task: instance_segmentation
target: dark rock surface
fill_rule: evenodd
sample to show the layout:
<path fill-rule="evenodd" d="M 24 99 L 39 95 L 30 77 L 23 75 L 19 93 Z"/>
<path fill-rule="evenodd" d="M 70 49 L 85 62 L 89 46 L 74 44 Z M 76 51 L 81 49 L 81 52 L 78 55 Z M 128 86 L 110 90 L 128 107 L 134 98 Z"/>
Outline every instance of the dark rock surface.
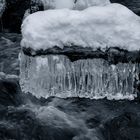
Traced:
<path fill-rule="evenodd" d="M 140 138 L 139 131 L 140 133 L 140 116 L 136 113 L 130 112 L 126 112 L 122 114 L 121 115 L 114 118 L 106 123 L 105 127 L 107 132 L 105 135 L 106 139 L 109 140 L 139 140 Z"/>
<path fill-rule="evenodd" d="M 21 100 L 19 96 L 20 93 L 21 95 L 20 85 L 19 87 L 18 79 L 16 78 L 11 78 L 9 77 L 8 79 L 2 78 L 0 78 L 0 105 L 10 106 L 11 105 L 16 106 L 22 103 L 19 101 Z"/>
<path fill-rule="evenodd" d="M 68 57 L 71 61 L 75 61 L 79 59 L 96 58 L 101 58 L 106 60 L 112 64 L 116 64 L 121 62 L 122 63 L 126 63 L 130 62 L 135 63 L 140 63 L 140 51 L 130 51 L 132 52 L 125 50 L 121 49 L 118 47 L 109 47 L 104 51 L 100 50 L 102 49 L 98 49 L 94 51 L 93 52 L 92 48 L 85 48 L 78 46 L 65 46 L 64 49 L 58 48 L 60 47 L 55 47 L 45 50 L 38 50 L 36 51 L 31 48 L 25 48 L 23 47 L 22 49 L 25 54 L 30 56 L 43 55 L 55 54 L 58 55 L 64 55 L 68 56 Z"/>
<path fill-rule="evenodd" d="M 22 21 L 25 11 L 30 7 L 30 0 L 6 0 L 6 8 L 4 12 L 2 17 L 3 27 L 6 32 L 15 32 L 19 33 L 21 29 L 20 30 Z"/>
<path fill-rule="evenodd" d="M 4 34 L 0 33 L 0 71 L 2 71 L 9 74 L 14 74 L 18 75 L 19 73 L 19 64 L 18 55 L 20 51 L 20 44 L 21 36 L 20 34 L 10 33 L 6 33 Z"/>
<path fill-rule="evenodd" d="M 46 99 L 37 99 L 31 95 L 26 95 L 20 92 L 20 88 L 18 85 L 18 79 L 4 79 L 0 81 L 0 139 L 3 140 L 58 140 L 140 140 L 140 115 L 139 111 L 140 105 L 139 101 L 129 101 L 125 100 L 121 101 L 110 101 L 105 99 L 101 100 L 95 100 L 75 98 L 61 99 L 53 97 Z"/>

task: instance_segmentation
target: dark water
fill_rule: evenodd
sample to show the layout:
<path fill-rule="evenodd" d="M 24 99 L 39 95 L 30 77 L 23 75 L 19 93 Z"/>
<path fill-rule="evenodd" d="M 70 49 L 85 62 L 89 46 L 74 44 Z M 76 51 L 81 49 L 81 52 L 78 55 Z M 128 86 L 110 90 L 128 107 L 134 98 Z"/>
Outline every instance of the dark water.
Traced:
<path fill-rule="evenodd" d="M 10 74 L 17 74 L 18 76 L 19 70 L 18 53 L 20 50 L 19 44 L 21 36 L 17 34 L 1 34 L 0 39 L 0 60 L 1 70 L 8 74 L 0 73 L 0 140 L 140 140 L 140 105 L 139 100 L 131 101 L 126 100 L 120 101 L 111 100 L 111 101 L 105 99 L 101 100 L 95 100 L 75 98 L 63 99 L 52 97 L 45 99 L 38 99 L 29 94 L 28 95 L 21 92 L 19 85 L 19 81 L 18 77 Z"/>

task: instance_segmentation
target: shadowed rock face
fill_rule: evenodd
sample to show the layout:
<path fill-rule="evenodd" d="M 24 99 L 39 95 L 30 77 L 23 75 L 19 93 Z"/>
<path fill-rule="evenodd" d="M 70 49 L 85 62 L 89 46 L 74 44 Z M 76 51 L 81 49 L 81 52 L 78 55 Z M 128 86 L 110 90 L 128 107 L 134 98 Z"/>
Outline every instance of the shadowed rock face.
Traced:
<path fill-rule="evenodd" d="M 140 105 L 138 101 L 125 101 L 127 100 L 119 101 L 99 100 L 95 100 L 75 98 L 61 99 L 52 97 L 47 99 L 37 99 L 31 95 L 26 95 L 20 92 L 20 88 L 18 85 L 18 80 L 14 79 L 4 79 L 0 81 L 0 129 L 0 139 L 5 140 L 13 139 L 16 140 L 32 140 L 30 139 L 39 140 L 129 140 L 140 140 L 140 116 L 139 111 Z"/>
<path fill-rule="evenodd" d="M 105 136 L 106 138 L 106 140 L 129 140 L 127 139 L 132 140 L 139 140 L 140 138 L 139 132 L 140 130 L 140 122 L 139 124 L 140 119 L 136 113 L 128 112 L 123 113 L 125 114 L 121 114 L 121 115 L 114 118 L 110 121 L 106 123 L 105 127 L 107 132 Z"/>
<path fill-rule="evenodd" d="M 29 8 L 30 4 L 30 0 L 6 0 L 6 8 L 3 14 L 2 19 L 3 24 L 3 28 L 9 32 L 18 32 L 18 33 L 20 32 L 20 28 L 22 23 L 22 21 L 25 11 Z"/>
<path fill-rule="evenodd" d="M 113 3 L 119 3 L 124 5 L 130 9 L 138 15 L 140 16 L 140 1 L 138 0 L 109 0 Z"/>
<path fill-rule="evenodd" d="M 7 80 L 3 79 L 0 79 L 0 105 L 8 105 L 6 106 L 12 105 L 16 106 L 22 103 L 20 102 L 21 100 L 19 97 L 20 92 L 20 88 L 18 82 L 18 81 L 19 80 L 15 79 L 10 80 L 12 79 Z"/>
<path fill-rule="evenodd" d="M 106 60 L 112 64 L 116 64 L 120 62 L 125 63 L 131 62 L 134 63 L 140 63 L 140 51 L 134 51 L 130 52 L 126 50 L 121 49 L 118 47 L 111 47 L 105 51 L 98 49 L 95 51 L 92 50 L 92 48 L 84 48 L 79 46 L 75 46 L 69 47 L 65 46 L 64 49 L 62 49 L 58 47 L 51 48 L 44 51 L 45 50 L 41 50 L 35 51 L 31 49 L 33 48 L 23 48 L 23 52 L 27 55 L 31 56 L 48 55 L 52 54 L 57 55 L 66 55 L 71 61 L 75 61 L 80 59 L 95 58 L 101 58 Z"/>
<path fill-rule="evenodd" d="M 4 34 L 0 33 L 0 71 L 2 71 L 8 74 L 14 74 L 18 75 L 19 73 L 19 64 L 18 55 L 20 51 L 20 44 L 21 36 L 20 34 L 10 33 L 6 33 Z"/>

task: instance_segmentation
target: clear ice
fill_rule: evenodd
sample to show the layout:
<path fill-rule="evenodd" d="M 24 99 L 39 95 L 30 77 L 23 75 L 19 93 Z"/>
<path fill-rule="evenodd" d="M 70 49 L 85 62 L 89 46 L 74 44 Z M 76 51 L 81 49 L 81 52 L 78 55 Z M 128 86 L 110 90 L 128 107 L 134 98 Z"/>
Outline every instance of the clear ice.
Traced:
<path fill-rule="evenodd" d="M 47 98 L 51 96 L 55 96 L 63 98 L 72 97 L 88 98 L 93 99 L 98 99 L 106 97 L 109 99 L 128 99 L 133 100 L 137 95 L 134 86 L 137 80 L 139 71 L 139 64 L 125 63 L 121 63 L 114 65 L 110 65 L 106 60 L 100 59 L 83 59 L 71 62 L 67 56 L 63 55 L 53 55 L 37 56 L 33 57 L 25 55 L 26 54 L 21 53 L 21 57 L 20 76 L 20 84 L 23 92 L 27 93 L 31 93 L 38 98 L 43 97 Z"/>

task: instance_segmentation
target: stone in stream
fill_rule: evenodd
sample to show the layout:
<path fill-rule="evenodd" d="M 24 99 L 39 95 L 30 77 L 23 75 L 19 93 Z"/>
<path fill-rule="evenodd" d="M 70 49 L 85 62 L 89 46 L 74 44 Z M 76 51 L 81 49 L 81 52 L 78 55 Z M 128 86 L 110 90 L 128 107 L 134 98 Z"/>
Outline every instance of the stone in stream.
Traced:
<path fill-rule="evenodd" d="M 127 8 L 119 4 L 112 4 L 104 6 L 95 6 L 83 11 L 76 11 L 64 9 L 60 10 L 52 10 L 41 12 L 28 16 L 24 21 L 22 27 L 22 33 L 23 37 L 21 42 L 22 50 L 20 58 L 20 84 L 23 92 L 32 94 L 39 98 L 43 97 L 47 98 L 51 96 L 55 96 L 63 98 L 72 97 L 81 97 L 95 99 L 103 98 L 105 97 L 109 99 L 134 99 L 137 95 L 137 89 L 134 88 L 134 84 L 139 80 L 138 76 L 140 72 L 140 68 L 139 64 L 140 60 L 140 42 L 139 37 L 140 39 L 140 18 Z M 131 21 L 131 24 L 127 24 Z"/>
<path fill-rule="evenodd" d="M 30 0 L 6 0 L 6 7 L 4 13 L 3 11 L 2 19 L 3 27 L 5 32 L 13 32 L 20 33 L 21 29 L 21 26 L 23 18 L 25 12 L 30 6 Z"/>

